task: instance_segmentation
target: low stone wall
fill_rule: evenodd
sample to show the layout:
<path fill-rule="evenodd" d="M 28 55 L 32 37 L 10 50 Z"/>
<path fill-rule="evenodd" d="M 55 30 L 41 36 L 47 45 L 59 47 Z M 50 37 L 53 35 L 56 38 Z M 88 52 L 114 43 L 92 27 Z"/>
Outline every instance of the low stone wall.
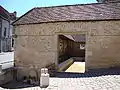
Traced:
<path fill-rule="evenodd" d="M 0 73 L 0 85 L 5 84 L 13 80 L 13 76 L 14 72 L 13 70 L 6 70 L 8 71 L 4 71 Z M 0 88 L 0 90 L 1 90 L 1 89 Z"/>
<path fill-rule="evenodd" d="M 85 57 L 71 57 L 75 60 L 73 61 L 85 62 Z"/>
<path fill-rule="evenodd" d="M 67 60 L 58 65 L 58 69 L 59 67 L 58 71 L 63 71 L 69 67 L 69 66 L 75 61 L 71 58 Z"/>

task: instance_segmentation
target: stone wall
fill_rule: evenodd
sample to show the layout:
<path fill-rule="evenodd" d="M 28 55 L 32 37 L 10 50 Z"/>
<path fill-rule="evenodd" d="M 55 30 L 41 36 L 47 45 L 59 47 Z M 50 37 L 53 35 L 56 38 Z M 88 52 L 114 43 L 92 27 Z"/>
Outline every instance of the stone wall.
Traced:
<path fill-rule="evenodd" d="M 44 67 L 45 65 L 51 63 L 55 63 L 57 66 L 57 61 L 58 53 L 57 55 L 58 49 L 57 50 L 58 44 L 58 35 L 63 34 L 85 34 L 86 36 L 86 58 L 85 56 L 86 62 L 86 69 L 104 68 L 115 67 L 120 66 L 120 21 L 78 21 L 76 22 L 63 22 L 49 23 L 33 24 L 27 25 L 23 25 L 15 26 L 15 32 L 17 36 L 17 37 L 15 40 L 15 54 L 16 66 L 23 67 L 23 70 L 21 71 L 24 71 L 23 76 L 24 74 L 28 75 L 28 70 L 30 66 L 35 65 L 37 69 L 38 68 Z"/>
<path fill-rule="evenodd" d="M 68 46 L 68 42 L 69 38 L 68 40 L 62 39 L 59 37 L 58 38 L 58 42 L 59 40 L 58 45 L 58 49 L 59 53 L 58 51 L 59 56 L 69 55 L 68 52 L 69 47 Z"/>
<path fill-rule="evenodd" d="M 58 44 L 58 49 L 59 53 L 58 51 L 59 56 L 63 56 L 67 55 L 65 56 L 78 57 L 84 57 L 85 51 L 86 50 L 81 50 L 80 48 L 80 44 L 85 44 L 85 42 L 76 42 L 69 39 L 64 36 L 63 35 L 64 39 L 63 37 L 62 39 L 60 35 L 58 39 L 59 43 L 58 41 L 59 46 Z"/>
<path fill-rule="evenodd" d="M 85 57 L 85 50 L 83 49 L 84 50 L 80 49 L 80 44 L 84 44 L 84 42 L 73 42 L 73 48 L 71 54 L 72 57 Z"/>
<path fill-rule="evenodd" d="M 0 74 L 0 85 L 8 83 L 12 81 L 15 77 L 13 78 L 14 71 L 12 70 L 8 70 L 10 71 L 4 71 L 1 73 Z M 0 88 L 0 90 L 1 90 L 1 89 Z"/>

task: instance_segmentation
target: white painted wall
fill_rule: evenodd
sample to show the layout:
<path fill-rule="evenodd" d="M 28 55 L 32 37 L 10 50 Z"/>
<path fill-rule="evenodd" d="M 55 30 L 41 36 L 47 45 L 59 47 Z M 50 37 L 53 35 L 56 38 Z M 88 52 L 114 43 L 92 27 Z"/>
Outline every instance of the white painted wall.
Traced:
<path fill-rule="evenodd" d="M 2 19 L 2 36 L 4 36 L 4 28 L 6 27 L 7 28 L 7 32 L 6 36 L 8 37 L 9 36 L 10 28 L 10 22 L 6 21 L 7 20 Z"/>
<path fill-rule="evenodd" d="M 4 37 L 4 32 L 6 27 L 6 34 L 5 38 L 8 38 L 6 39 L 2 39 L 2 45 L 1 43 L 2 47 L 1 45 L 2 51 L 2 52 L 6 51 L 11 50 L 12 39 L 10 39 L 12 36 L 12 26 L 11 26 L 9 21 L 2 19 L 2 37 Z"/>
<path fill-rule="evenodd" d="M 8 35 L 12 36 L 13 32 L 13 26 L 11 25 L 13 21 L 10 21 L 10 34 Z"/>
<path fill-rule="evenodd" d="M 0 53 L 0 64 L 2 65 L 2 69 L 6 69 L 9 68 L 14 67 L 14 52 L 6 52 L 4 53 Z"/>

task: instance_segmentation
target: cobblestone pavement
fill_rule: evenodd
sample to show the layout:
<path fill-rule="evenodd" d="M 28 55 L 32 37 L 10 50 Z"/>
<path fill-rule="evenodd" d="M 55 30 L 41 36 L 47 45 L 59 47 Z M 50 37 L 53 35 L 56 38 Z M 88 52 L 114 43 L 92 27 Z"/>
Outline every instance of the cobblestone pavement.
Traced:
<path fill-rule="evenodd" d="M 33 87 L 29 87 L 18 89 L 13 89 L 16 90 L 120 90 L 120 69 L 114 70 L 115 69 L 111 70 L 113 69 L 109 70 L 99 70 L 88 72 L 83 74 L 81 73 L 82 74 L 73 73 L 75 74 L 71 73 L 57 73 L 57 77 L 51 77 L 50 80 L 50 85 L 46 88 L 42 88 L 42 89 L 38 86 Z M 12 90 L 11 88 L 10 90 Z"/>

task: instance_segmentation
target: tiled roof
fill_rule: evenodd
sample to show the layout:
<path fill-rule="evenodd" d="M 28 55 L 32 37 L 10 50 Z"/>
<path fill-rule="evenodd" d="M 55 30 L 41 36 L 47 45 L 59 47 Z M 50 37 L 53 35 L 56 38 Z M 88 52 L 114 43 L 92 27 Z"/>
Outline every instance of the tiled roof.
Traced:
<path fill-rule="evenodd" d="M 113 2 L 111 3 L 116 2 L 120 2 L 120 0 L 98 0 L 96 1 L 106 3 L 110 3 Z"/>
<path fill-rule="evenodd" d="M 3 18 L 3 19 L 8 20 L 8 21 L 13 20 L 13 21 L 16 20 L 16 15 L 14 15 L 14 13 L 9 13 L 7 10 L 3 8 L 2 6 L 0 6 L 0 18 Z M 15 12 L 15 13 L 17 13 Z"/>
<path fill-rule="evenodd" d="M 15 21 L 16 19 L 16 13 L 18 12 L 14 11 L 16 12 L 10 13 L 10 16 L 11 20 Z"/>
<path fill-rule="evenodd" d="M 85 36 L 86 35 L 63 35 L 66 37 L 76 42 L 85 42 L 86 41 Z"/>
<path fill-rule="evenodd" d="M 64 21 L 68 21 L 77 20 L 75 21 L 82 20 L 107 20 L 116 19 L 120 19 L 120 3 L 114 3 L 104 4 L 97 3 L 93 4 L 74 5 L 58 6 L 48 7 L 34 8 L 26 13 L 13 23 L 13 25 L 26 24 L 40 23 L 45 22 L 49 22 Z"/>
<path fill-rule="evenodd" d="M 85 42 L 86 40 L 85 35 L 72 35 L 72 36 L 74 39 L 74 41 L 79 42 Z"/>
<path fill-rule="evenodd" d="M 8 20 L 10 19 L 10 16 L 8 11 L 6 10 L 1 6 L 0 7 L 0 17 L 5 19 Z"/>

